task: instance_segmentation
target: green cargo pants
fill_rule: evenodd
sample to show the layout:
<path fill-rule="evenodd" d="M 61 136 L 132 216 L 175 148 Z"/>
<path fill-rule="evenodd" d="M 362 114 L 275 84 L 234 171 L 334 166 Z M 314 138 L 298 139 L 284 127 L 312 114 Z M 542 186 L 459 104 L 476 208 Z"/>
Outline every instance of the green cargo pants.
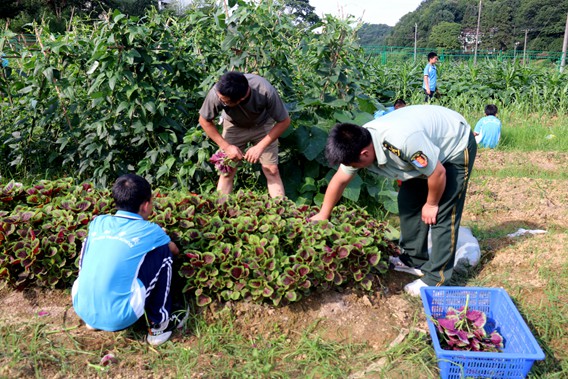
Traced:
<path fill-rule="evenodd" d="M 401 259 L 408 262 L 414 267 L 420 267 L 425 276 L 421 279 L 429 286 L 440 286 L 450 279 L 453 271 L 458 233 L 469 179 L 477 151 L 477 144 L 471 132 L 467 148 L 458 156 L 449 161 L 444 162 L 443 165 L 446 170 L 446 186 L 440 201 L 436 224 L 431 226 L 432 246 L 431 256 L 428 255 L 428 238 L 429 226 L 424 223 L 421 218 L 422 207 L 426 202 L 428 191 L 427 179 L 412 179 L 402 182 L 398 195 L 401 235 L 399 243 L 403 255 Z"/>

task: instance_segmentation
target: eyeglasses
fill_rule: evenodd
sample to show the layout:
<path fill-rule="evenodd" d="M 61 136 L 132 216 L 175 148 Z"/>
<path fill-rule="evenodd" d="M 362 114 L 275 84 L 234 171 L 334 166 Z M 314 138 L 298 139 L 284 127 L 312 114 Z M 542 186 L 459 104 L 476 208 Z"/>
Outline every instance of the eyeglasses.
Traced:
<path fill-rule="evenodd" d="M 228 97 L 221 94 L 217 91 L 216 92 L 217 95 L 219 100 L 223 106 L 228 107 L 232 107 L 236 106 L 244 100 L 246 99 L 249 93 L 250 89 L 249 90 L 245 95 L 245 96 L 240 99 L 236 101 L 233 101 L 229 98 Z"/>

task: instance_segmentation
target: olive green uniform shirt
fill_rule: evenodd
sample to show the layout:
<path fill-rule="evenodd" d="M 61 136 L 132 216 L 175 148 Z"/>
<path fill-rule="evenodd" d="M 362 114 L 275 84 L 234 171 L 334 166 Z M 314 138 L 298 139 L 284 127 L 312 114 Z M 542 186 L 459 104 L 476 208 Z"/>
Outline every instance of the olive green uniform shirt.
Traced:
<path fill-rule="evenodd" d="M 435 105 L 414 105 L 401 108 L 373 121 L 363 125 L 371 134 L 377 161 L 366 169 L 380 175 L 403 181 L 413 178 L 426 178 L 432 174 L 439 160 L 442 163 L 457 157 L 467 146 L 471 129 L 466 120 L 458 113 L 450 109 Z M 341 164 L 341 169 L 353 176 L 358 169 Z"/>

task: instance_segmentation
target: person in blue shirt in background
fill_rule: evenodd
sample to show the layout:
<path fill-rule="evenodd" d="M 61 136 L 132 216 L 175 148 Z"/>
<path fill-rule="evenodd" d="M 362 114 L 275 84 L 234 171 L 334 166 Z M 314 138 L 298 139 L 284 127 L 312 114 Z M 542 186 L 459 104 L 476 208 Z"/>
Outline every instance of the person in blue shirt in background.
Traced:
<path fill-rule="evenodd" d="M 374 118 L 376 119 L 395 110 L 399 109 L 406 106 L 406 102 L 402 99 L 398 99 L 394 102 L 393 106 L 385 108 L 384 110 L 379 110 L 374 113 Z"/>
<path fill-rule="evenodd" d="M 428 62 L 424 69 L 423 76 L 423 88 L 425 95 L 425 102 L 430 102 L 437 90 L 437 70 L 435 65 L 438 61 L 438 55 L 434 52 L 430 52 L 427 57 L 428 57 Z"/>
<path fill-rule="evenodd" d="M 83 244 L 79 262 L 79 275 L 72 288 L 72 299 L 75 312 L 86 323 L 86 327 L 92 330 L 119 331 L 132 325 L 145 314 L 149 330 L 147 342 L 152 345 L 159 345 L 167 341 L 175 328 L 182 328 L 187 318 L 189 312 L 172 312 L 172 300 L 173 254 L 179 254 L 179 249 L 162 228 L 148 219 L 153 212 L 153 202 L 151 186 L 143 177 L 133 174 L 127 174 L 118 178 L 112 187 L 112 196 L 118 211 L 113 215 L 99 215 L 90 222 L 87 237 Z"/>
<path fill-rule="evenodd" d="M 480 148 L 495 148 L 499 142 L 501 134 L 501 121 L 496 117 L 498 110 L 496 105 L 492 104 L 488 104 L 485 108 L 485 117 L 482 117 L 477 123 L 474 130 L 474 135 Z"/>

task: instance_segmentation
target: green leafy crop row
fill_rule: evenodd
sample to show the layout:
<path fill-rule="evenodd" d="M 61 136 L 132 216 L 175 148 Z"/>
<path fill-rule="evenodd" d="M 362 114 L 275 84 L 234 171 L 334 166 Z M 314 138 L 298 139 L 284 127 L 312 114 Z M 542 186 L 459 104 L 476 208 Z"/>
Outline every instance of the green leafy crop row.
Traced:
<path fill-rule="evenodd" d="M 210 195 L 206 196 L 177 192 L 156 192 L 154 202 L 155 212 L 151 220 L 165 228 L 181 250 L 176 266 L 185 284 L 184 290 L 194 293 L 200 306 L 205 306 L 214 299 L 223 301 L 234 300 L 268 301 L 276 305 L 297 301 L 304 295 L 316 289 L 353 283 L 368 291 L 371 287 L 373 275 L 384 270 L 386 257 L 395 246 L 386 237 L 388 225 L 358 208 L 348 210 L 345 206 L 340 206 L 330 222 L 311 223 L 307 219 L 317 211 L 308 205 L 299 206 L 285 198 L 272 199 L 265 195 L 242 190 L 232 195 Z M 87 234 L 88 222 L 98 214 L 113 212 L 108 190 L 97 190 L 90 184 L 74 185 L 69 178 L 55 181 L 41 181 L 28 187 L 12 181 L 0 188 L 0 279 L 2 283 L 22 288 L 33 284 L 46 287 L 69 287 L 77 275 L 78 256 L 82 242 Z"/>

